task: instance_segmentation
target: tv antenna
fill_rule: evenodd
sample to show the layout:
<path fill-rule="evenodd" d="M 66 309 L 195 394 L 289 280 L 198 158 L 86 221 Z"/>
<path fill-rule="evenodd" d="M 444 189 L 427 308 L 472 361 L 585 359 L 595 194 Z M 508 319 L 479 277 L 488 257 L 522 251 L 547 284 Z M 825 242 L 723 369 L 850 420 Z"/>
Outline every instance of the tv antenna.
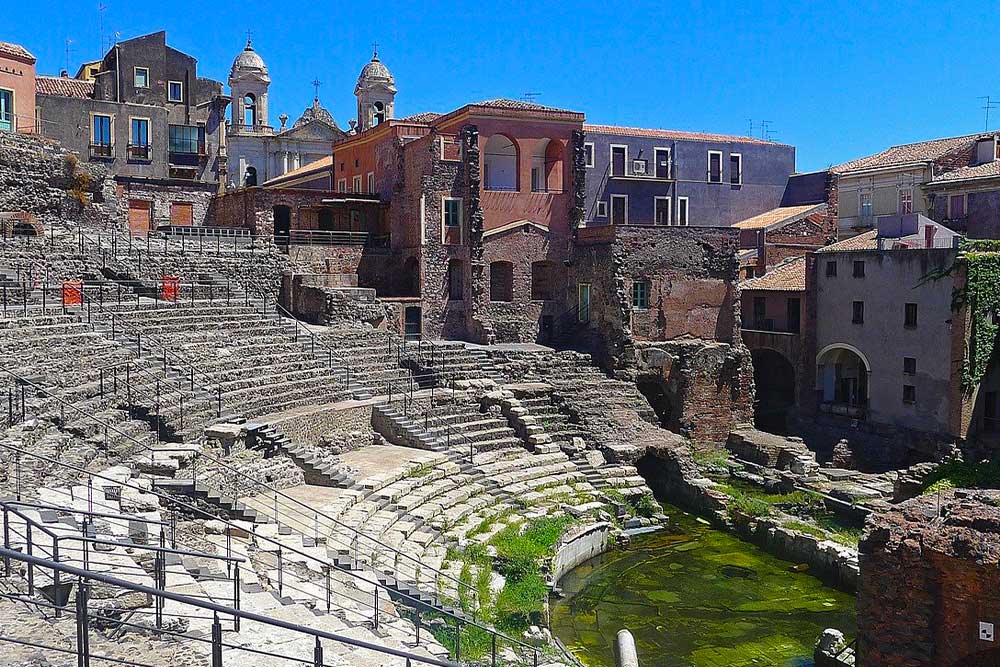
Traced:
<path fill-rule="evenodd" d="M 107 8 L 103 3 L 99 3 L 97 7 L 99 18 L 99 55 L 103 56 L 105 47 L 104 30 L 104 15 Z"/>
<path fill-rule="evenodd" d="M 988 96 L 980 96 L 976 99 L 984 100 L 984 104 L 981 108 L 985 111 L 985 131 L 989 131 L 989 118 L 990 110 L 997 107 L 998 102 L 992 101 L 991 96 L 987 95 Z"/>
<path fill-rule="evenodd" d="M 66 38 L 65 43 L 65 65 L 64 69 L 68 74 L 70 66 L 70 61 L 71 53 L 76 50 L 71 48 L 71 44 L 73 43 L 73 40 L 69 38 Z"/>
<path fill-rule="evenodd" d="M 774 122 L 770 120 L 760 120 L 761 133 L 760 138 L 767 140 L 770 140 L 774 133 L 769 126 Z"/>
<path fill-rule="evenodd" d="M 753 136 L 753 129 L 754 125 L 753 120 L 748 118 L 747 120 L 748 124 L 748 136 L 752 138 Z"/>
<path fill-rule="evenodd" d="M 524 92 L 521 97 L 522 101 L 533 103 L 537 100 L 536 99 L 543 94 L 539 92 Z"/>

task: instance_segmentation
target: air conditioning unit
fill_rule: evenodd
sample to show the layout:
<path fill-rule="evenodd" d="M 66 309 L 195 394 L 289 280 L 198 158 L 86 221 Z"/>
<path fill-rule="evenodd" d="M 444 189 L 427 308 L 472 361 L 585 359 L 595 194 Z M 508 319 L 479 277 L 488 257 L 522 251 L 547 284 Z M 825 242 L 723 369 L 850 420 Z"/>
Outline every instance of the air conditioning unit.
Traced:
<path fill-rule="evenodd" d="M 634 175 L 646 175 L 647 171 L 647 162 L 644 160 L 634 160 L 632 166 L 632 171 Z"/>

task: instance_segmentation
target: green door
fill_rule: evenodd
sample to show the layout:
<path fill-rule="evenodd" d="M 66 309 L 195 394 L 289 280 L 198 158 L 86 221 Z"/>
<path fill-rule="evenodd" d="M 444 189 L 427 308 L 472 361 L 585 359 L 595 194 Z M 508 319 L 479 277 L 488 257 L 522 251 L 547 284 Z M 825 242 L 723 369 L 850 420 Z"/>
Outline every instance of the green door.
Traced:
<path fill-rule="evenodd" d="M 591 285 L 586 283 L 578 283 L 578 318 L 579 322 L 584 323 L 589 322 L 590 318 L 590 293 Z"/>
<path fill-rule="evenodd" d="M 14 115 L 14 95 L 12 90 L 0 89 L 0 131 L 12 131 L 15 129 Z"/>

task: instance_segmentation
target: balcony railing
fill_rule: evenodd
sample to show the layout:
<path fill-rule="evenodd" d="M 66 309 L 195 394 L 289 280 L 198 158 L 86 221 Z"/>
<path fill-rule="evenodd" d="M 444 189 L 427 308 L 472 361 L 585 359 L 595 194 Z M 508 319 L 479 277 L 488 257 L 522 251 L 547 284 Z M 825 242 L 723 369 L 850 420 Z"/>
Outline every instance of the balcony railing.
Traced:
<path fill-rule="evenodd" d="M 754 319 L 748 322 L 743 325 L 743 330 L 771 333 L 800 334 L 800 331 L 798 327 L 793 328 L 786 325 L 782 326 L 778 326 L 774 320 L 770 318 Z"/>
<path fill-rule="evenodd" d="M 91 158 L 106 159 L 110 159 L 114 158 L 113 147 L 110 143 L 91 143 L 89 146 Z"/>
<path fill-rule="evenodd" d="M 274 128 L 272 126 L 261 124 L 249 124 L 237 123 L 231 126 L 234 132 L 238 134 L 271 135 L 275 134 Z"/>
<path fill-rule="evenodd" d="M 128 144 L 127 151 L 128 158 L 132 160 L 151 160 L 151 146 L 148 144 Z"/>

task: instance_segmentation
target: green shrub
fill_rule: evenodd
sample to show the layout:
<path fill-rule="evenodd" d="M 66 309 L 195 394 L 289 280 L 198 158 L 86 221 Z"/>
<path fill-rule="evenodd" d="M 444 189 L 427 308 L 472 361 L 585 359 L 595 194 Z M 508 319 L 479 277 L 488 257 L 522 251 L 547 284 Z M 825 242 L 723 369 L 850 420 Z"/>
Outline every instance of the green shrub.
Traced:
<path fill-rule="evenodd" d="M 549 589 L 539 573 L 530 573 L 517 580 L 507 583 L 496 599 L 495 615 L 497 626 L 504 631 L 510 633 L 521 633 L 531 625 L 536 625 L 541 622 L 545 597 Z"/>
<path fill-rule="evenodd" d="M 754 518 L 761 518 L 771 515 L 771 505 L 766 501 L 759 498 L 748 495 L 742 492 L 737 491 L 729 497 L 731 498 L 726 508 L 730 514 L 738 512 L 743 515 Z"/>
<path fill-rule="evenodd" d="M 639 516 L 649 518 L 661 512 L 662 509 L 652 493 L 647 492 L 637 499 L 635 505 L 636 511 Z"/>

